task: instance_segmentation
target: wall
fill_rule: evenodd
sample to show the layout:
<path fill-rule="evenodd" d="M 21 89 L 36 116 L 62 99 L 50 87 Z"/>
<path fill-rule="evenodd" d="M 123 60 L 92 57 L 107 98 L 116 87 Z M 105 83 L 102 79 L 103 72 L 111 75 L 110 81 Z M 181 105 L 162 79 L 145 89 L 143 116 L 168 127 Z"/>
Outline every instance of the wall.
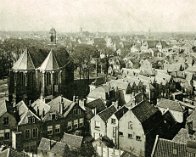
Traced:
<path fill-rule="evenodd" d="M 104 121 L 98 116 L 100 115 L 98 115 L 94 116 L 91 120 L 90 125 L 91 131 L 91 135 L 94 139 L 95 137 L 95 140 L 99 138 L 99 136 L 105 136 L 106 134 L 106 125 Z M 100 122 L 100 128 L 95 128 L 95 121 Z"/>
<path fill-rule="evenodd" d="M 107 126 L 107 137 L 111 139 L 112 141 L 113 139 L 114 144 L 118 145 L 118 120 L 114 114 L 108 119 Z M 114 129 L 113 131 L 114 127 L 116 131 L 115 138 L 113 133 Z M 114 124 L 112 124 L 112 119 L 115 119 L 116 123 Z"/>
<path fill-rule="evenodd" d="M 123 150 L 134 154 L 139 156 L 140 155 L 144 156 L 145 146 L 146 139 L 144 133 L 143 128 L 140 122 L 139 121 L 134 115 L 131 110 L 124 114 L 124 116 L 119 120 L 119 148 Z M 128 129 L 128 122 L 132 121 L 132 129 Z M 140 136 L 141 138 L 141 140 L 139 141 L 136 140 L 136 136 Z M 128 134 L 132 134 L 133 136 L 132 138 L 128 138 Z M 121 134 L 120 136 L 120 132 L 123 132 L 123 137 Z"/>

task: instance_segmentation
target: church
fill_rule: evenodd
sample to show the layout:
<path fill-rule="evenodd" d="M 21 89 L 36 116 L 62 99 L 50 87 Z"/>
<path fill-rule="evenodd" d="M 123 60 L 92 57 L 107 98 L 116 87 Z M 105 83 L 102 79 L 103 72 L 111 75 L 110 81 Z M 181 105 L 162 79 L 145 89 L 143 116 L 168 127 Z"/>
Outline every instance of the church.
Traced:
<path fill-rule="evenodd" d="M 23 100 L 28 104 L 39 98 L 43 99 L 43 100 L 47 101 L 51 100 L 55 96 L 61 95 L 69 99 L 72 99 L 73 95 L 74 70 L 73 62 L 68 53 L 63 46 L 59 48 L 56 42 L 56 32 L 53 27 L 50 31 L 50 44 L 46 45 L 51 49 L 44 49 L 35 51 L 35 49 L 31 48 L 27 49 L 21 54 L 19 58 L 14 64 L 10 71 L 9 78 L 9 100 L 15 104 L 22 100 Z"/>

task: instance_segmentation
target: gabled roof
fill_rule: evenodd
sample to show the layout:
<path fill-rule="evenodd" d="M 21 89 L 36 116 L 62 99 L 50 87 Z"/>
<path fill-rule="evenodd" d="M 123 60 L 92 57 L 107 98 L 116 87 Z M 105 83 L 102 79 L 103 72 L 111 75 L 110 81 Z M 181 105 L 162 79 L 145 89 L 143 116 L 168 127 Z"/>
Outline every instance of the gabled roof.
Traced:
<path fill-rule="evenodd" d="M 28 155 L 23 152 L 19 152 L 11 148 L 8 148 L 2 151 L 0 151 L 0 157 L 29 157 L 29 155 Z"/>
<path fill-rule="evenodd" d="M 98 98 L 99 99 L 96 99 L 86 104 L 85 107 L 92 109 L 96 108 L 97 113 L 98 113 L 105 109 L 106 107 L 105 108 L 105 103 L 102 101 L 104 100 L 102 100 Z"/>
<path fill-rule="evenodd" d="M 39 109 L 39 115 L 38 116 L 44 115 L 43 114 L 44 111 L 46 113 L 50 111 L 50 106 L 40 99 L 38 99 L 32 103 L 31 106 L 36 112 L 37 113 Z"/>
<path fill-rule="evenodd" d="M 157 107 L 163 108 L 175 111 L 183 112 L 183 109 L 180 103 L 177 102 L 172 100 L 162 98 L 162 99 L 159 100 L 157 104 Z"/>
<path fill-rule="evenodd" d="M 39 68 L 41 72 L 42 71 L 50 71 L 59 69 L 59 66 L 56 59 L 55 54 L 54 56 L 52 49 L 44 61 Z"/>
<path fill-rule="evenodd" d="M 162 121 L 162 115 L 160 111 L 159 112 L 158 108 L 154 107 L 153 105 L 146 101 L 144 101 L 140 103 L 131 109 L 134 115 L 135 115 L 142 125 L 145 133 L 147 133 L 151 130 L 157 127 Z"/>
<path fill-rule="evenodd" d="M 179 143 L 185 143 L 186 144 L 188 140 L 192 140 L 191 139 L 189 135 L 188 130 L 184 128 L 181 128 L 180 130 L 172 140 L 173 141 Z"/>
<path fill-rule="evenodd" d="M 38 150 L 45 152 L 51 152 L 59 155 L 60 156 L 65 156 L 66 153 L 68 153 L 69 149 L 67 145 L 65 143 L 61 142 L 59 142 L 45 138 L 42 138 L 39 145 Z"/>
<path fill-rule="evenodd" d="M 0 102 L 0 117 L 6 113 L 7 112 L 8 112 L 6 100 L 5 99 L 1 99 Z"/>
<path fill-rule="evenodd" d="M 98 114 L 103 121 L 105 122 L 118 110 L 114 107 L 116 106 L 111 105 L 111 106 L 107 108 Z"/>
<path fill-rule="evenodd" d="M 29 123 L 28 122 L 28 117 L 33 117 L 37 119 L 39 122 L 40 120 L 40 118 L 36 115 L 28 108 L 24 102 L 25 101 L 21 101 L 16 105 L 20 120 L 19 119 L 18 125 L 25 124 Z"/>
<path fill-rule="evenodd" d="M 122 107 L 117 111 L 114 113 L 117 119 L 119 120 L 128 110 L 128 108 L 124 106 Z"/>
<path fill-rule="evenodd" d="M 173 141 L 160 138 L 159 138 L 157 142 L 156 144 L 155 142 L 154 149 L 154 154 L 153 152 L 152 157 L 192 157 L 196 156 L 195 147 L 195 142 L 194 144 L 191 140 L 190 146 L 187 144 L 176 142 Z"/>
<path fill-rule="evenodd" d="M 12 68 L 12 69 L 17 71 L 18 70 L 34 70 L 35 68 L 34 64 L 31 57 L 30 53 L 26 50 L 26 52 L 25 50 L 16 62 L 15 62 Z"/>
<path fill-rule="evenodd" d="M 61 96 L 59 96 L 51 100 L 48 104 L 50 107 L 50 111 L 55 111 L 59 112 L 60 110 L 60 108 L 59 108 L 62 103 L 64 107 L 63 110 L 63 111 L 67 109 L 73 102 Z"/>
<path fill-rule="evenodd" d="M 61 142 L 67 145 L 71 148 L 76 149 L 80 149 L 82 144 L 83 138 L 82 136 L 78 136 L 66 133 L 64 133 L 63 138 L 62 136 Z"/>

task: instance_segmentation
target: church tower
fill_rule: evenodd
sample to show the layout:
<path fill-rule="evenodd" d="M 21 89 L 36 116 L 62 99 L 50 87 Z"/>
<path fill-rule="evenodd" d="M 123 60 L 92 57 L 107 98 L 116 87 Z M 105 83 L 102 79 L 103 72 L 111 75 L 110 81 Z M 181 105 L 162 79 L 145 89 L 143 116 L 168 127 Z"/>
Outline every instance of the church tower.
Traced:
<path fill-rule="evenodd" d="M 56 45 L 57 44 L 57 40 L 56 31 L 54 28 L 51 28 L 49 33 L 50 35 L 50 44 L 52 45 Z"/>

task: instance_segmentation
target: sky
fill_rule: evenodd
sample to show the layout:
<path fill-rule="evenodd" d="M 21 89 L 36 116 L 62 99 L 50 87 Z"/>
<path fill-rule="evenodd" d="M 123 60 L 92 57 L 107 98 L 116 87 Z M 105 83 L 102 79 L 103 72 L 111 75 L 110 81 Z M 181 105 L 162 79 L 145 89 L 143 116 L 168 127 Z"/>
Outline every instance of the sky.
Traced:
<path fill-rule="evenodd" d="M 59 32 L 78 32 L 81 26 L 85 31 L 96 32 L 136 32 L 140 31 L 145 32 L 149 31 L 156 32 L 177 32 L 181 31 L 185 32 L 187 31 L 196 32 L 196 0 L 0 0 L 0 31 L 48 31 L 52 26 Z"/>

